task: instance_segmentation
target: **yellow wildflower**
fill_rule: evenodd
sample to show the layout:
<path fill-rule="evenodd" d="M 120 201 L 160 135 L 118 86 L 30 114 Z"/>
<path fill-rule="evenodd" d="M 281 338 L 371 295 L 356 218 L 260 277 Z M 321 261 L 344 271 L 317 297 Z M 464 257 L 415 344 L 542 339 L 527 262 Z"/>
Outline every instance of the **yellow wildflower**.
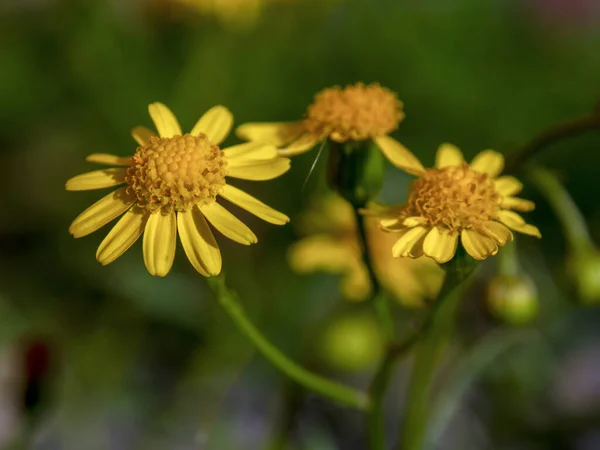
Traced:
<path fill-rule="evenodd" d="M 358 83 L 341 88 L 337 86 L 325 89 L 316 95 L 313 103 L 308 109 L 305 119 L 297 122 L 255 123 L 244 124 L 237 128 L 236 133 L 242 139 L 273 144 L 280 148 L 280 154 L 284 156 L 293 156 L 309 151 L 321 141 L 328 139 L 342 143 L 350 141 L 374 140 L 387 158 L 392 164 L 397 165 L 409 159 L 419 162 L 407 149 L 388 134 L 397 129 L 399 124 L 404 118 L 403 105 L 398 99 L 396 94 L 376 83 L 368 85 Z"/>
<path fill-rule="evenodd" d="M 227 183 L 226 177 L 254 180 L 269 180 L 284 174 L 290 167 L 289 159 L 279 157 L 275 147 L 266 145 L 244 144 L 221 150 L 218 145 L 229 135 L 233 122 L 233 116 L 224 106 L 216 106 L 205 113 L 188 134 L 183 134 L 177 120 L 169 108 L 159 102 L 149 105 L 149 112 L 159 135 L 144 127 L 132 129 L 132 135 L 139 145 L 133 157 L 121 157 L 105 154 L 92 154 L 85 159 L 90 162 L 120 167 L 94 171 L 76 176 L 67 181 L 66 189 L 71 191 L 90 190 L 125 185 L 94 204 L 78 216 L 68 230 L 76 238 L 85 236 L 97 230 L 117 217 L 123 215 L 99 246 L 96 255 L 97 260 L 104 265 L 111 263 L 124 253 L 143 233 L 143 251 L 145 264 L 151 275 L 164 276 L 171 270 L 174 258 L 178 231 L 186 255 L 196 270 L 205 277 L 220 274 L 222 263 L 220 251 L 206 220 L 226 237 L 245 245 L 256 243 L 258 239 L 249 228 L 216 201 L 220 196 L 268 222 L 279 225 L 288 223 L 288 217 Z"/>
<path fill-rule="evenodd" d="M 259 18 L 266 2 L 265 0 L 169 0 L 194 9 L 203 15 L 213 17 L 220 21 L 221 23 L 235 27 L 243 27 L 253 25 Z"/>
<path fill-rule="evenodd" d="M 539 230 L 535 226 L 527 224 L 520 215 L 510 210 L 531 211 L 535 206 L 533 202 L 515 197 L 522 189 L 522 183 L 512 176 L 498 177 L 504 167 L 504 156 L 492 150 L 486 150 L 478 154 L 469 165 L 465 162 L 459 149 L 452 144 L 442 144 L 437 151 L 435 168 L 425 169 L 416 158 L 406 159 L 400 166 L 409 173 L 416 174 L 419 178 L 412 183 L 407 204 L 384 211 L 376 211 L 375 215 L 383 216 L 380 224 L 383 229 L 399 233 L 400 237 L 391 250 L 395 257 L 410 257 L 415 258 L 425 255 L 440 263 L 448 262 L 456 252 L 459 236 L 466 251 L 475 259 L 482 260 L 498 252 L 498 247 L 514 239 L 510 229 L 529 235 L 541 237 Z"/>
<path fill-rule="evenodd" d="M 341 288 L 343 294 L 348 300 L 361 301 L 368 297 L 372 289 L 367 270 L 362 261 L 362 256 L 352 207 L 338 196 L 330 195 L 318 200 L 305 214 L 300 223 L 300 229 L 308 236 L 291 246 L 288 256 L 291 267 L 299 273 L 308 273 L 321 270 L 327 272 L 342 275 Z M 404 306 L 420 306 L 425 298 L 434 298 L 440 288 L 444 273 L 435 262 L 428 258 L 413 259 L 394 259 L 388 250 L 394 241 L 394 236 L 380 229 L 376 219 L 368 217 L 366 225 L 369 250 L 377 276 L 383 287 L 395 296 Z"/>

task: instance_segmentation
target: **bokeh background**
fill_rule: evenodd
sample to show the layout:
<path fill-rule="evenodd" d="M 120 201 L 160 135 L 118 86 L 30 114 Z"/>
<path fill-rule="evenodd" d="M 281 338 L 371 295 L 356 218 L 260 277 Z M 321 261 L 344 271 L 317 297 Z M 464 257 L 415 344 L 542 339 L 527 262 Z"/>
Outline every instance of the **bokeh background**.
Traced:
<path fill-rule="evenodd" d="M 3 0 L 0 6 L 0 276 L 0 442 L 3 448 L 70 449 L 247 449 L 278 448 L 321 450 L 366 448 L 362 416 L 295 389 L 266 362 L 233 327 L 179 248 L 175 267 L 166 279 L 152 278 L 144 269 L 140 242 L 109 267 L 101 267 L 93 257 L 105 230 L 75 241 L 66 231 L 72 219 L 100 196 L 98 192 L 70 193 L 63 190 L 67 178 L 92 169 L 83 159 L 94 151 L 130 155 L 136 147 L 128 132 L 136 125 L 151 126 L 146 105 L 159 100 L 171 106 L 186 130 L 211 106 L 222 103 L 233 111 L 237 125 L 246 122 L 300 119 L 316 91 L 331 85 L 376 81 L 399 93 L 408 116 L 394 135 L 430 166 L 440 142 L 454 142 L 470 157 L 485 147 L 508 153 L 553 124 L 590 113 L 600 98 L 600 6 L 596 0 L 425 0 L 285 0 L 272 2 L 219 0 L 212 7 L 199 7 L 200 0 L 178 4 L 165 0 Z M 529 326 L 514 328 L 491 318 L 483 293 L 496 264 L 488 260 L 466 303 L 437 386 L 441 401 L 431 406 L 436 449 L 600 449 L 600 309 L 579 299 L 564 268 L 568 248 L 549 206 L 529 184 L 524 195 L 539 205 L 528 218 L 542 230 L 544 240 L 520 239 L 521 263 L 539 288 L 540 314 Z M 297 275 L 287 266 L 286 251 L 300 234 L 294 223 L 313 198 L 324 191 L 324 157 L 302 190 L 316 151 L 294 159 L 291 172 L 273 182 L 239 184 L 293 219 L 287 227 L 273 227 L 240 212 L 261 241 L 249 249 L 220 238 L 229 283 L 238 291 L 249 314 L 278 346 L 310 368 L 360 387 L 366 387 L 379 354 L 369 306 L 342 300 L 334 274 Z M 600 242 L 598 194 L 600 136 L 595 131 L 548 147 L 536 160 L 558 172 L 589 223 L 593 237 Z M 397 441 L 410 359 L 400 365 L 387 400 L 390 443 Z M 380 199 L 397 203 L 405 195 L 408 176 L 391 167 Z M 396 305 L 399 327 L 416 313 Z M 287 447 L 276 444 L 282 434 L 289 441 Z"/>

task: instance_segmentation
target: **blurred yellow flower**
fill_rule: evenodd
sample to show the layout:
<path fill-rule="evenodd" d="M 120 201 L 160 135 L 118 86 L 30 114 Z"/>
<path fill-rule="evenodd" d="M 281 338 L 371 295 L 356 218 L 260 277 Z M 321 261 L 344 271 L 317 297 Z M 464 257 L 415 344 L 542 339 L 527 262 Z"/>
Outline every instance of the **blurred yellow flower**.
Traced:
<path fill-rule="evenodd" d="M 288 261 L 295 272 L 304 273 L 322 271 L 342 275 L 341 288 L 343 295 L 351 301 L 360 301 L 368 298 L 372 288 L 367 271 L 363 263 L 352 207 L 338 196 L 330 195 L 322 198 L 313 204 L 300 220 L 300 229 L 306 236 L 291 247 L 288 253 Z M 369 250 L 377 277 L 385 289 L 391 293 L 405 306 L 421 306 L 424 298 L 434 298 L 442 284 L 443 272 L 435 262 L 427 258 L 415 259 L 394 259 L 389 251 L 395 237 L 379 228 L 376 219 L 368 217 L 366 225 Z"/>
<path fill-rule="evenodd" d="M 133 157 L 121 157 L 105 154 L 92 154 L 86 158 L 90 162 L 118 167 L 90 172 L 68 179 L 66 189 L 72 191 L 91 190 L 125 185 L 94 204 L 78 216 L 68 230 L 76 238 L 85 236 L 97 230 L 117 217 L 123 215 L 99 246 L 96 255 L 97 260 L 104 265 L 111 263 L 124 253 L 143 233 L 143 251 L 145 264 L 151 275 L 164 276 L 171 270 L 174 258 L 178 231 L 186 255 L 196 270 L 206 277 L 220 274 L 222 263 L 219 248 L 206 220 L 226 237 L 245 245 L 256 243 L 258 239 L 249 228 L 216 201 L 220 196 L 268 222 L 279 225 L 288 223 L 288 217 L 227 183 L 226 177 L 254 180 L 269 180 L 284 174 L 290 167 L 290 159 L 279 157 L 275 147 L 261 144 L 243 144 L 221 150 L 218 145 L 229 135 L 233 122 L 233 116 L 224 106 L 216 106 L 203 115 L 189 134 L 183 134 L 177 120 L 169 108 L 159 102 L 149 105 L 149 112 L 159 135 L 144 127 L 132 129 L 132 135 L 139 145 Z"/>
<path fill-rule="evenodd" d="M 224 24 L 236 27 L 244 27 L 253 25 L 258 19 L 268 0 L 170 0 L 191 8 L 206 16 L 212 16 Z"/>
<path fill-rule="evenodd" d="M 442 144 L 437 151 L 435 168 L 425 169 L 416 158 L 408 158 L 399 165 L 408 172 L 420 176 L 412 183 L 407 205 L 373 212 L 382 218 L 380 224 L 383 229 L 398 233 L 400 237 L 392 248 L 393 257 L 416 257 L 425 255 L 440 263 L 448 262 L 456 252 L 459 236 L 466 251 L 475 259 L 482 260 L 498 252 L 498 247 L 514 239 L 510 229 L 540 238 L 541 234 L 535 226 L 527 224 L 520 215 L 510 210 L 531 211 L 535 206 L 533 202 L 515 197 L 522 189 L 522 183 L 512 176 L 498 177 L 504 167 L 504 156 L 492 150 L 486 150 L 478 154 L 469 165 L 465 162 L 459 149 L 452 144 Z"/>
<path fill-rule="evenodd" d="M 390 162 L 395 165 L 409 159 L 418 160 L 403 146 L 387 134 L 397 129 L 399 124 L 404 118 L 403 106 L 396 94 L 376 83 L 368 85 L 357 83 L 344 88 L 336 87 L 324 89 L 315 96 L 314 102 L 308 109 L 305 119 L 297 122 L 251 123 L 244 124 L 237 128 L 236 133 L 242 139 L 273 144 L 280 148 L 280 154 L 284 156 L 294 156 L 311 150 L 316 144 L 325 139 L 330 139 L 337 142 L 358 141 L 373 139 Z"/>

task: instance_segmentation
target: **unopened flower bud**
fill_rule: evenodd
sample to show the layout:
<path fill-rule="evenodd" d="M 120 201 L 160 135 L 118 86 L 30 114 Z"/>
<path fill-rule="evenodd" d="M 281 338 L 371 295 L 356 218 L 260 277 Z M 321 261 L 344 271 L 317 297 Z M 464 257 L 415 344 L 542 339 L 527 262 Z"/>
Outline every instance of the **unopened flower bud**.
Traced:
<path fill-rule="evenodd" d="M 378 361 L 382 355 L 383 337 L 376 319 L 371 314 L 361 313 L 354 313 L 337 317 L 330 323 L 323 333 L 319 352 L 321 360 L 333 369 L 348 372 L 360 371 L 369 367 Z"/>
<path fill-rule="evenodd" d="M 383 183 L 385 169 L 384 158 L 381 152 L 371 140 L 355 141 L 349 141 L 341 143 L 329 140 L 328 180 L 329 186 L 356 207 L 363 207 L 379 193 Z"/>
<path fill-rule="evenodd" d="M 593 304 L 600 302 L 600 253 L 596 248 L 591 248 L 586 251 L 577 252 L 569 259 L 567 270 L 575 285 L 575 287 L 580 298 L 584 303 Z"/>
<path fill-rule="evenodd" d="M 539 306 L 537 289 L 531 278 L 525 275 L 499 275 L 493 279 L 488 288 L 487 295 L 488 305 L 492 313 L 499 319 L 513 325 L 522 325 L 528 323 L 536 317 L 538 313 Z"/>

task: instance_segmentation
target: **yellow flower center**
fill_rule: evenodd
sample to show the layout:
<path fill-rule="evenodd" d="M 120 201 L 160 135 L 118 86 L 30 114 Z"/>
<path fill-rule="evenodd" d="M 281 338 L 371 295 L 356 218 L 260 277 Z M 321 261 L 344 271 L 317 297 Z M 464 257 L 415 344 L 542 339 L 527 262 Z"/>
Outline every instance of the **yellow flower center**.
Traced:
<path fill-rule="evenodd" d="M 336 87 L 326 89 L 317 94 L 314 102 L 308 109 L 307 117 L 304 122 L 304 126 L 309 133 L 322 137 L 329 137 L 338 142 L 345 142 L 351 140 L 362 140 L 388 134 L 397 128 L 404 117 L 402 106 L 395 93 L 377 84 L 365 85 L 361 82 L 344 88 Z"/>
<path fill-rule="evenodd" d="M 138 205 L 153 211 L 162 208 L 179 211 L 189 211 L 195 204 L 204 205 L 215 201 L 217 195 L 225 184 L 227 162 L 218 146 L 212 145 L 204 133 L 197 136 L 188 134 L 169 138 L 152 137 L 147 144 L 137 148 L 132 165 L 128 168 L 126 178 L 130 192 L 134 193 L 138 200 Z"/>
<path fill-rule="evenodd" d="M 412 185 L 407 207 L 404 211 L 407 217 L 418 216 L 426 219 L 431 226 L 441 226 L 451 230 L 461 231 L 466 228 L 476 227 L 496 217 L 499 207 L 501 197 L 496 191 L 494 183 L 487 174 L 481 173 L 473 170 L 466 164 L 459 166 L 453 166 L 440 169 L 430 169 L 420 178 L 414 181 Z"/>

